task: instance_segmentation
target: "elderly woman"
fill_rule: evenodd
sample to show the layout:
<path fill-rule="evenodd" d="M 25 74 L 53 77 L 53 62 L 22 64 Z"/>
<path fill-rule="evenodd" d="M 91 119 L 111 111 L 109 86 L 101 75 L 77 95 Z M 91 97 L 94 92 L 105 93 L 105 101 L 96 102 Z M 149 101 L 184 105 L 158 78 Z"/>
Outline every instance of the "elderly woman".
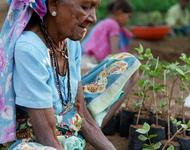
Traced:
<path fill-rule="evenodd" d="M 100 128 L 105 125 L 124 100 L 132 87 L 137 76 L 136 71 L 141 63 L 133 56 L 127 53 L 123 53 L 114 56 L 104 61 L 81 79 L 80 72 L 81 46 L 77 40 L 81 40 L 84 36 L 89 25 L 96 21 L 96 8 L 100 0 L 12 0 L 9 11 L 0 35 L 0 132 L 0 138 L 1 148 L 10 145 L 9 149 L 19 150 L 26 149 L 36 149 L 81 150 L 85 147 L 85 139 L 98 150 L 116 150 L 113 145 L 103 134 Z"/>

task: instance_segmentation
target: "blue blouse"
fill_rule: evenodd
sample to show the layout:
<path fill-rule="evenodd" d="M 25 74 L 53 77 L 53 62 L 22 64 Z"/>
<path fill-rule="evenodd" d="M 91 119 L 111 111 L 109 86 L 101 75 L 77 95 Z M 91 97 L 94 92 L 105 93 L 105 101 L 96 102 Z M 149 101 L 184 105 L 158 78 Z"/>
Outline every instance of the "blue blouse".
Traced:
<path fill-rule="evenodd" d="M 53 107 L 56 114 L 60 113 L 62 110 L 62 106 L 59 97 L 57 89 L 56 89 L 54 76 L 47 47 L 37 35 L 33 32 L 29 31 L 25 31 L 20 37 L 16 43 L 14 55 L 14 59 L 15 64 L 13 78 L 14 88 L 16 96 L 16 103 L 17 105 L 29 108 L 49 108 Z M 75 98 L 77 91 L 78 83 L 81 79 L 80 72 L 81 48 L 79 41 L 78 42 L 67 39 L 68 54 L 69 58 L 70 72 L 70 82 L 71 88 L 72 102 L 74 105 Z M 60 76 L 59 78 L 61 82 L 62 93 L 64 100 L 67 99 L 67 75 L 65 76 Z"/>

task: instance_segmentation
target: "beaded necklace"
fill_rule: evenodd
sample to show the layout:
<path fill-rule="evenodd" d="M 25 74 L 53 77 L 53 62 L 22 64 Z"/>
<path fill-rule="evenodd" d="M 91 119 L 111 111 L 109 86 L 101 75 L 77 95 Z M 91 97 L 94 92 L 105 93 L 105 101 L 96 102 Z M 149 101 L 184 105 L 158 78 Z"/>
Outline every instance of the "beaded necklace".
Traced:
<path fill-rule="evenodd" d="M 66 46 L 61 48 L 63 49 L 57 49 L 54 43 L 55 43 L 51 37 L 49 35 L 46 28 L 45 24 L 42 22 L 41 21 L 40 27 L 42 31 L 46 44 L 50 50 L 50 54 L 51 64 L 54 71 L 55 82 L 56 86 L 59 96 L 62 105 L 63 111 L 59 114 L 61 115 L 65 114 L 67 112 L 71 109 L 71 93 L 70 76 L 70 70 L 69 66 L 68 53 L 67 45 L 68 44 L 64 43 L 65 45 Z M 64 67 L 66 63 L 67 84 L 67 99 L 68 100 L 64 101 L 63 96 L 61 90 L 61 84 L 59 78 L 59 68 L 58 61 L 55 52 L 56 51 L 60 52 L 62 57 L 63 57 L 64 61 Z"/>

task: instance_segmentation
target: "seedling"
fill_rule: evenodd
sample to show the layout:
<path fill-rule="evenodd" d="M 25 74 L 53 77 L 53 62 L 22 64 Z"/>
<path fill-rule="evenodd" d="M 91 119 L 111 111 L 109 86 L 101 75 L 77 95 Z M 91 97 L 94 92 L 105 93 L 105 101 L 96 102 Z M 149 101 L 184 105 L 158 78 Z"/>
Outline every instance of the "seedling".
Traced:
<path fill-rule="evenodd" d="M 136 124 L 140 123 L 139 122 L 139 120 L 142 109 L 142 108 L 146 107 L 144 106 L 145 100 L 146 100 L 148 96 L 147 95 L 148 90 L 149 92 L 150 86 L 150 80 L 148 80 L 147 75 L 150 70 L 150 62 L 153 58 L 153 56 L 151 50 L 152 49 L 146 48 L 148 49 L 144 49 L 142 45 L 140 45 L 139 48 L 134 49 L 137 51 L 138 55 L 139 56 L 137 56 L 140 61 L 145 62 L 145 63 L 140 66 L 140 69 L 141 73 L 140 78 L 137 83 L 138 87 L 138 92 L 135 93 L 135 95 L 139 97 L 141 103 L 138 113 Z"/>
<path fill-rule="evenodd" d="M 141 135 L 138 136 L 138 139 L 144 142 L 146 142 L 149 144 L 144 144 L 143 146 L 143 150 L 156 150 L 160 148 L 161 147 L 161 143 L 160 142 L 154 143 L 150 140 L 153 138 L 158 136 L 154 134 L 149 134 L 150 129 L 150 125 L 148 123 L 144 123 L 142 127 L 142 128 L 137 129 L 136 132 L 140 133 Z"/>
<path fill-rule="evenodd" d="M 182 133 L 187 130 L 190 130 L 190 121 L 187 122 L 189 123 L 183 124 L 182 125 L 181 121 L 178 121 L 175 119 L 174 118 L 173 123 L 177 125 L 175 126 L 180 126 L 180 127 L 173 136 L 169 139 L 168 140 L 163 147 L 162 150 L 166 150 L 165 149 L 172 140 L 178 135 Z"/>

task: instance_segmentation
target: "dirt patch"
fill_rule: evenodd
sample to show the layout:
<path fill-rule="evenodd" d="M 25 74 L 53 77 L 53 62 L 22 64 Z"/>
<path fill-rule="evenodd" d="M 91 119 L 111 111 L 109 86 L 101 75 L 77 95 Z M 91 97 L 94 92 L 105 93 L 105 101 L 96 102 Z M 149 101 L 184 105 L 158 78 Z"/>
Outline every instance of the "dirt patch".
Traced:
<path fill-rule="evenodd" d="M 107 136 L 108 139 L 113 143 L 117 150 L 127 150 L 128 142 L 127 138 L 123 137 L 121 137 L 117 134 L 113 135 L 115 136 Z M 96 149 L 92 147 L 88 142 L 85 148 L 85 150 L 96 150 Z"/>
<path fill-rule="evenodd" d="M 172 61 L 176 61 L 180 55 L 181 53 L 185 53 L 188 55 L 190 55 L 190 45 L 189 40 L 190 42 L 190 36 L 188 37 L 169 37 L 162 39 L 164 40 L 154 41 L 148 41 L 136 39 L 132 40 L 131 44 L 129 48 L 131 53 L 134 53 L 134 48 L 139 47 L 139 44 L 141 44 L 146 48 L 151 48 L 154 55 L 155 56 L 159 56 L 160 60 Z"/>

